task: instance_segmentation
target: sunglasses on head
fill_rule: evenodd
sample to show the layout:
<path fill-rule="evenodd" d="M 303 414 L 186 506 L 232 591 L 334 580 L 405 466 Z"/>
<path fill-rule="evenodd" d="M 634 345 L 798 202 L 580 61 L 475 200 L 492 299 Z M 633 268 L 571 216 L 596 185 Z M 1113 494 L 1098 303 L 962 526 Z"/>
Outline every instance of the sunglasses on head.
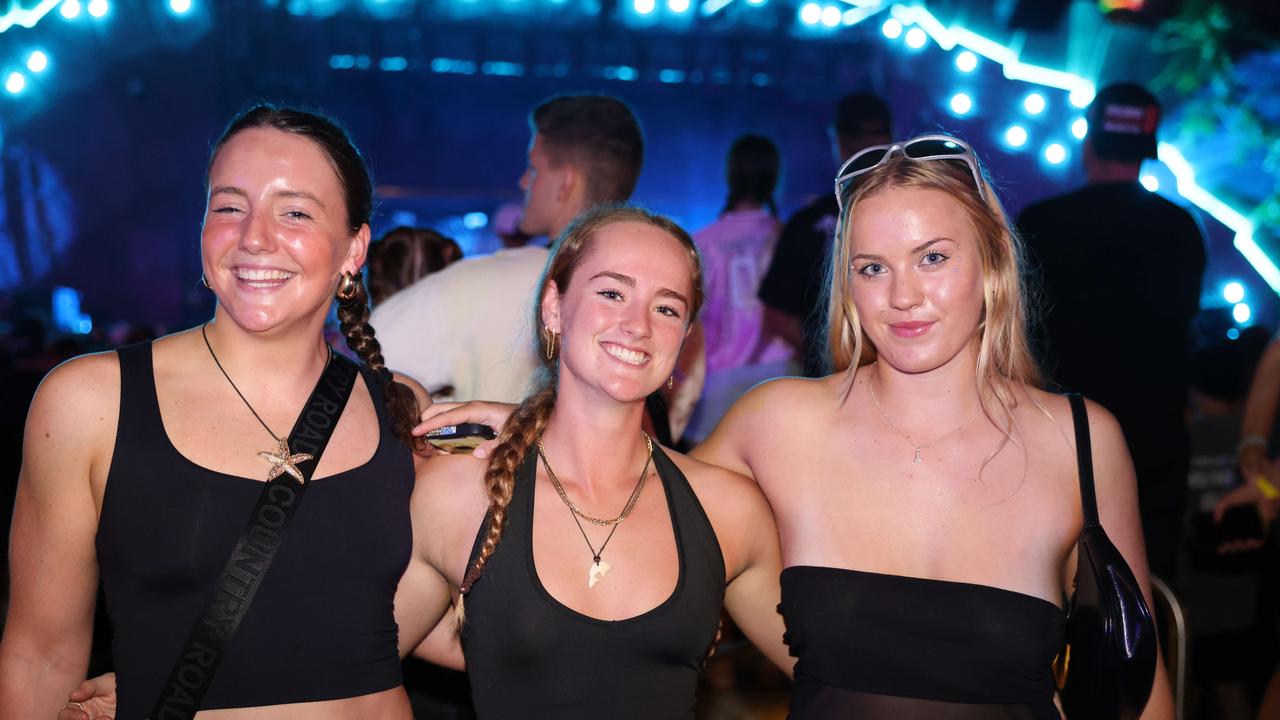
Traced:
<path fill-rule="evenodd" d="M 844 212 L 844 204 L 856 178 L 887 162 L 897 152 L 907 159 L 916 161 L 939 160 L 955 160 L 964 162 L 972 172 L 980 198 L 986 200 L 977 159 L 972 147 L 963 141 L 951 136 L 937 134 L 919 136 L 902 142 L 865 148 L 847 159 L 838 171 L 835 181 L 835 193 L 840 211 Z"/>

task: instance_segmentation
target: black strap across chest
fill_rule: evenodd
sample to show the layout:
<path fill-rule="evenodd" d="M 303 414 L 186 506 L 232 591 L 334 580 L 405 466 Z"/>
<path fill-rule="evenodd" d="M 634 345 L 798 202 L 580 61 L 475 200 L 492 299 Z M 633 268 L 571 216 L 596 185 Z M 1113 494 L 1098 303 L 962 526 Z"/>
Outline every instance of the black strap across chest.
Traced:
<path fill-rule="evenodd" d="M 282 543 L 287 527 L 299 508 L 315 470 L 353 389 L 359 368 L 351 361 L 335 353 L 327 365 L 289 435 L 288 444 L 291 452 L 311 455 L 309 459 L 296 464 L 304 479 L 299 483 L 288 472 L 264 483 L 245 529 L 228 558 L 169 675 L 150 715 L 150 720 L 190 720 L 200 708 L 228 644 L 247 612 Z"/>

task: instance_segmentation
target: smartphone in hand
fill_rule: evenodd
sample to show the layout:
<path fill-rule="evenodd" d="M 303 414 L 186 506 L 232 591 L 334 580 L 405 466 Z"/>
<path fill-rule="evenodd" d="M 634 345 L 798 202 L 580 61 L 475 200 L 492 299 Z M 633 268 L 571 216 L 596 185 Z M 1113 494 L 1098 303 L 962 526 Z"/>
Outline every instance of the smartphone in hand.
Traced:
<path fill-rule="evenodd" d="M 493 439 L 496 435 L 493 429 L 486 425 L 474 423 L 465 423 L 460 425 L 442 427 L 425 434 L 424 438 L 435 447 L 443 452 L 451 454 L 458 453 L 470 453 L 482 442 Z"/>

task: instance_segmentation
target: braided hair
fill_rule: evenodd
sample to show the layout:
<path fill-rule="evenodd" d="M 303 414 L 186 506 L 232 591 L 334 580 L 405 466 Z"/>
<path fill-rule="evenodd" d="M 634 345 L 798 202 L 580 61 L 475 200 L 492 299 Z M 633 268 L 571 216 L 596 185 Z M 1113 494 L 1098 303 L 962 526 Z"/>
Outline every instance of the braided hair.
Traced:
<path fill-rule="evenodd" d="M 478 555 L 464 575 L 454 609 L 460 626 L 465 620 L 464 598 L 481 576 L 487 562 L 499 544 L 507 521 L 507 511 L 514 491 L 517 470 L 546 427 L 556 403 L 558 358 L 556 358 L 554 335 L 536 331 L 535 349 L 539 363 L 534 389 L 514 411 L 498 437 L 497 447 L 490 457 L 484 477 L 484 486 L 489 501 L 486 530 Z M 536 299 L 540 301 L 552 283 L 562 295 L 567 291 L 574 272 L 590 248 L 599 231 L 612 224 L 630 222 L 646 224 L 660 229 L 681 243 L 687 249 L 692 273 L 692 285 L 688 321 L 692 325 L 703 302 L 702 273 L 698 252 L 690 235 L 672 220 L 631 205 L 620 204 L 598 206 L 579 215 L 554 243 L 537 290 Z M 541 302 L 534 302 L 532 319 L 535 328 L 542 329 Z"/>
<path fill-rule="evenodd" d="M 326 155 L 338 179 L 346 207 L 347 227 L 354 233 L 369 223 L 373 206 L 373 183 L 365 160 L 348 135 L 335 121 L 317 113 L 265 103 L 252 106 L 233 118 L 213 146 L 206 174 L 206 188 L 209 173 L 218 154 L 231 138 L 243 131 L 256 128 L 274 129 L 307 138 L 316 144 Z M 372 327 L 368 323 L 369 311 L 367 290 L 359 275 L 342 280 L 351 291 L 338 298 L 340 326 L 348 345 L 384 383 L 383 393 L 395 434 L 407 447 L 417 450 L 425 446 L 424 441 L 411 435 L 409 430 L 418 422 L 419 410 L 416 396 L 408 386 L 395 380 L 386 366 Z"/>

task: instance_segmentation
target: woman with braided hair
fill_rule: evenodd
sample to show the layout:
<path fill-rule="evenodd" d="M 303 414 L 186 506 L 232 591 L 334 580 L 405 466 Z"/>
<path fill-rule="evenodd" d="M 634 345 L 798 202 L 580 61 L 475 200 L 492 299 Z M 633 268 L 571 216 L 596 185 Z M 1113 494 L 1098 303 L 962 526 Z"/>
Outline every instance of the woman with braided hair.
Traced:
<path fill-rule="evenodd" d="M 200 234 L 204 281 L 218 299 L 212 320 L 197 328 L 113 352 L 76 358 L 51 371 L 33 401 L 28 419 L 13 529 L 12 596 L 0 650 L 0 716 L 28 718 L 50 717 L 83 677 L 88 659 L 96 587 L 100 573 L 112 622 L 120 702 L 113 715 L 122 719 L 190 717 L 197 709 L 219 718 L 410 718 L 401 678 L 392 600 L 412 545 L 409 500 L 414 485 L 411 425 L 429 400 L 420 387 L 387 371 L 370 326 L 361 270 L 369 240 L 372 185 L 363 159 L 343 130 L 319 115 L 264 104 L 237 115 L 214 146 L 207 172 L 207 210 Z M 327 348 L 321 330 L 336 295 L 347 344 L 365 361 L 358 367 Z M 218 652 L 184 639 L 199 637 L 202 622 L 220 622 L 243 610 Z M 65 705 L 61 717 L 100 717 L 105 705 Z M 283 522 L 284 507 L 293 507 L 297 516 Z"/>
<path fill-rule="evenodd" d="M 693 718 L 697 675 L 716 637 L 722 607 L 780 667 L 789 667 L 776 610 L 779 559 L 772 517 L 763 496 L 751 480 L 661 448 L 642 431 L 645 397 L 666 383 L 702 299 L 698 256 L 689 235 L 671 221 L 630 206 L 605 206 L 581 215 L 553 245 L 534 310 L 542 368 L 538 388 L 517 408 L 487 462 L 470 455 L 439 455 L 423 463 L 414 497 L 415 553 L 397 596 L 402 648 L 414 647 L 453 598 L 475 704 L 481 717 L 628 718 Z"/>

